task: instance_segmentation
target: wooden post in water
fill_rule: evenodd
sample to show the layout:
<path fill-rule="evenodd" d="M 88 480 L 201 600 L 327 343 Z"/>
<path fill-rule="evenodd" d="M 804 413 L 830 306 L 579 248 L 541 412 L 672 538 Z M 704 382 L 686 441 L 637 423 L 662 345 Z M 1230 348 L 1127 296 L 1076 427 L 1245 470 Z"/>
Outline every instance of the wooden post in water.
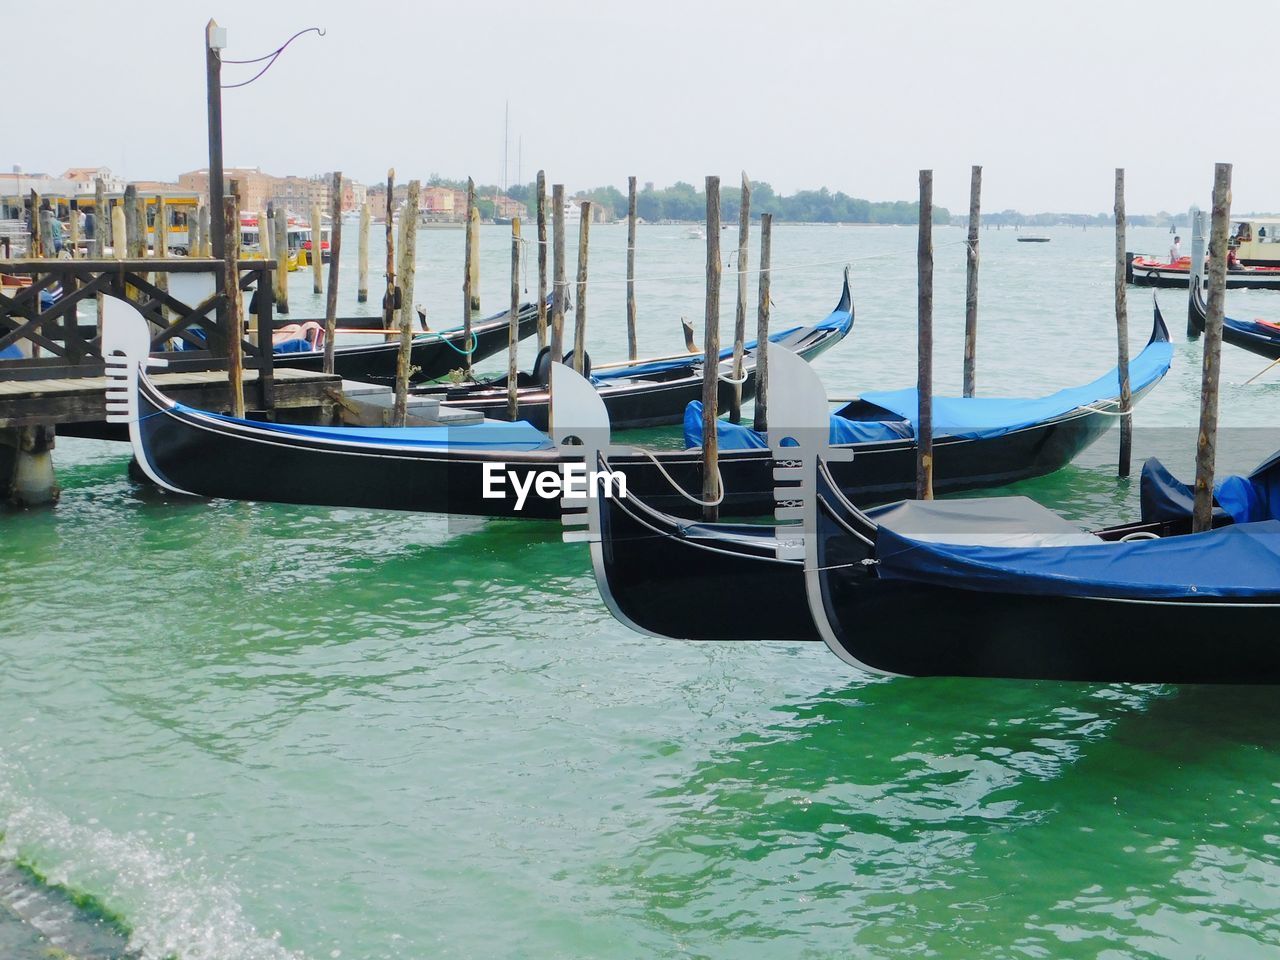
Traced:
<path fill-rule="evenodd" d="M 125 189 L 123 199 L 126 215 L 126 242 L 128 258 L 133 259 L 141 257 L 140 247 L 144 245 L 139 243 L 139 237 L 140 231 L 145 239 L 145 219 L 140 230 L 138 197 L 135 184 L 128 184 Z"/>
<path fill-rule="evenodd" d="M 1202 285 L 1204 278 L 1204 265 L 1206 257 L 1206 239 L 1204 231 L 1204 217 L 1202 211 L 1193 205 L 1190 211 L 1192 233 L 1191 238 L 1187 313 L 1186 336 L 1189 341 L 1198 339 L 1201 335 L 1194 305 L 1194 298 L 1198 291 L 1203 289 Z"/>
<path fill-rule="evenodd" d="M 520 290 L 519 280 L 521 231 L 519 217 L 512 218 L 511 269 L 511 295 L 509 319 L 508 370 L 508 387 L 507 420 L 514 422 L 518 417 L 518 357 Z"/>
<path fill-rule="evenodd" d="M 72 259 L 80 259 L 80 239 L 78 201 L 73 197 L 69 202 L 69 235 L 70 251 Z"/>
<path fill-rule="evenodd" d="M 918 291 L 918 414 L 916 493 L 917 499 L 933 500 L 932 387 L 933 345 L 932 326 L 933 280 L 932 213 L 932 170 L 921 170 L 919 176 Z"/>
<path fill-rule="evenodd" d="M 720 255 L 720 186 L 719 176 L 707 176 L 705 181 L 707 226 L 706 285 L 703 379 L 702 397 L 703 409 L 703 453 L 702 462 L 703 478 L 702 493 L 704 521 L 715 522 L 719 517 L 718 502 L 721 496 L 718 467 L 718 443 L 717 428 L 718 418 L 720 285 L 722 269 Z"/>
<path fill-rule="evenodd" d="M 550 343 L 551 349 L 551 359 L 556 362 L 561 362 L 564 355 L 563 342 L 566 284 L 566 263 L 564 189 L 563 185 L 557 184 L 552 187 L 553 237 L 553 292 Z"/>
<path fill-rule="evenodd" d="M 742 174 L 739 223 L 737 278 L 737 302 L 735 320 L 733 355 L 733 379 L 740 382 L 743 378 L 743 361 L 745 338 L 747 306 L 747 271 L 749 263 L 749 247 L 750 184 L 744 170 Z M 731 401 L 730 421 L 736 423 L 741 419 L 742 394 L 742 383 L 734 383 Z"/>
<path fill-rule="evenodd" d="M 358 238 L 358 277 L 357 300 L 360 304 L 368 301 L 369 240 L 371 217 L 371 207 L 367 200 L 361 204 Z"/>
<path fill-rule="evenodd" d="M 768 336 L 770 307 L 771 243 L 772 213 L 763 213 L 761 219 L 759 297 L 757 322 L 756 375 L 757 391 L 754 412 L 754 430 L 762 433 L 767 431 L 768 360 L 769 343 Z"/>
<path fill-rule="evenodd" d="M 334 373 L 334 341 L 336 334 L 336 309 L 338 289 L 342 226 L 342 204 L 343 184 L 341 172 L 334 172 L 332 183 L 332 228 L 331 251 L 326 300 L 324 358 L 323 371 L 330 374 Z"/>
<path fill-rule="evenodd" d="M 323 293 L 323 276 L 322 231 L 322 206 L 314 201 L 311 205 L 311 249 L 309 258 L 313 276 L 313 294 L 319 294 Z"/>
<path fill-rule="evenodd" d="M 202 205 L 199 209 L 200 250 L 198 255 L 203 258 L 212 258 L 211 220 L 210 208 L 206 205 Z"/>
<path fill-rule="evenodd" d="M 104 259 L 111 227 L 111 217 L 107 208 L 108 204 L 106 197 L 105 181 L 101 178 L 95 179 L 94 233 L 92 247 L 92 257 L 99 260 Z M 104 295 L 100 292 L 95 296 L 96 306 L 97 332 L 100 337 L 102 331 L 102 321 L 104 309 Z"/>
<path fill-rule="evenodd" d="M 626 265 L 627 275 L 626 298 L 626 309 L 628 344 L 628 358 L 633 362 L 638 359 L 637 323 L 637 308 L 635 296 L 635 256 L 637 217 L 637 177 L 628 176 L 628 224 Z"/>
<path fill-rule="evenodd" d="M 157 194 L 155 198 L 154 221 L 154 255 L 159 258 L 167 258 L 169 246 L 167 204 L 163 195 Z"/>
<path fill-rule="evenodd" d="M 119 260 L 127 259 L 128 251 L 128 243 L 126 238 L 128 232 L 126 211 L 124 205 L 116 205 L 111 209 L 112 235 L 116 240 L 112 243 L 113 258 Z"/>
<path fill-rule="evenodd" d="M 393 329 L 396 293 L 395 246 L 393 231 L 393 198 L 395 170 L 392 168 L 388 170 L 387 180 L 385 214 L 385 290 L 383 300 L 383 321 L 384 331 Z"/>
<path fill-rule="evenodd" d="M 472 258 L 478 255 L 473 249 L 473 232 L 472 225 L 474 209 L 474 180 L 469 177 L 467 183 L 467 197 L 464 230 L 464 277 L 463 281 L 464 309 L 463 325 L 464 329 L 464 374 L 468 379 L 471 375 L 472 320 L 473 302 L 472 277 Z"/>
<path fill-rule="evenodd" d="M 471 208 L 468 231 L 470 236 L 470 247 L 472 253 L 469 266 L 471 299 L 470 298 L 470 311 L 477 312 L 481 309 L 480 302 L 480 237 L 481 217 L 479 208 L 473 204 Z"/>
<path fill-rule="evenodd" d="M 105 255 L 105 248 L 110 245 L 111 219 L 106 196 L 105 180 L 96 177 L 95 184 L 93 255 L 95 259 L 102 259 Z"/>
<path fill-rule="evenodd" d="M 974 397 L 976 389 L 976 361 L 980 208 L 982 167 L 974 164 L 971 168 L 970 200 L 967 245 L 966 300 L 965 332 L 963 366 L 963 396 Z"/>
<path fill-rule="evenodd" d="M 1118 464 L 1118 477 L 1129 477 L 1131 470 L 1132 425 L 1131 420 L 1132 401 L 1129 371 L 1129 337 L 1127 311 L 1126 261 L 1125 250 L 1126 219 L 1124 196 L 1124 168 L 1116 168 L 1115 173 L 1114 211 L 1115 215 L 1115 311 L 1117 327 L 1118 361 L 1118 371 L 1120 391 L 1120 442 Z"/>
<path fill-rule="evenodd" d="M 43 258 L 44 252 L 41 224 L 40 199 L 38 192 L 32 189 L 30 193 L 30 234 L 28 246 L 28 255 L 33 258 Z"/>
<path fill-rule="evenodd" d="M 556 183 L 552 188 L 553 245 L 552 250 L 552 306 L 549 339 L 551 362 L 563 362 L 563 336 L 565 305 L 565 245 L 564 186 Z M 554 393 L 548 398 L 548 432 L 554 426 Z"/>
<path fill-rule="evenodd" d="M 225 315 L 226 323 L 228 359 L 228 374 L 231 396 L 231 407 L 233 416 L 243 418 L 245 414 L 242 347 L 243 327 L 243 304 L 239 281 L 240 231 L 238 201 L 237 194 L 233 191 L 224 197 L 224 215 L 222 219 L 224 227 L 223 248 L 225 252 L 223 280 L 227 304 Z"/>
<path fill-rule="evenodd" d="M 581 205 L 575 309 L 574 347 L 573 368 L 579 374 L 584 373 L 585 339 L 587 319 L 586 307 L 589 229 L 592 203 L 584 200 Z"/>
<path fill-rule="evenodd" d="M 537 325 L 538 349 L 544 348 L 548 342 L 547 277 L 547 237 L 545 172 L 539 169 L 536 179 L 536 207 L 538 286 Z"/>
<path fill-rule="evenodd" d="M 273 241 L 274 245 L 274 257 L 277 262 L 277 270 L 274 278 L 275 284 L 275 298 L 277 312 L 287 315 L 289 311 L 288 294 L 289 255 L 287 231 L 287 212 L 283 205 L 278 205 L 275 210 Z"/>
<path fill-rule="evenodd" d="M 1232 164 L 1218 163 L 1215 167 L 1209 249 L 1209 281 L 1203 352 L 1200 422 L 1197 444 L 1195 492 L 1192 532 L 1202 532 L 1211 529 L 1212 523 L 1218 413 L 1218 394 L 1226 280 L 1226 262 L 1230 217 Z"/>
<path fill-rule="evenodd" d="M 407 419 L 407 401 L 409 381 L 416 371 L 411 365 L 413 332 L 413 302 L 416 264 L 417 211 L 421 184 L 416 179 L 409 182 L 406 197 L 406 206 L 401 215 L 400 292 L 401 306 L 399 316 L 400 346 L 398 354 L 395 393 L 394 424 L 404 426 Z"/>

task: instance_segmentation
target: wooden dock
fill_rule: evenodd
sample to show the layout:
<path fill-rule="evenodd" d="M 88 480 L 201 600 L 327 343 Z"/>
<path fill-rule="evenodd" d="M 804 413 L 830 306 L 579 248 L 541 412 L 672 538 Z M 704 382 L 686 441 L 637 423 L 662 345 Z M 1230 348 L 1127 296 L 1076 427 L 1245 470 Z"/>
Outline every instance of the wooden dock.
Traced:
<path fill-rule="evenodd" d="M 0 428 L 41 425 L 102 424 L 106 416 L 105 395 L 109 382 L 106 376 L 37 380 L 0 380 Z M 154 372 L 148 376 L 166 395 L 189 406 L 212 411 L 231 410 L 229 385 L 226 371 L 205 370 L 172 373 Z M 273 371 L 274 385 L 274 408 L 278 410 L 321 407 L 333 401 L 328 392 L 341 387 L 341 378 L 335 375 L 289 368 L 278 368 Z M 244 391 L 247 410 L 252 410 L 259 406 L 258 370 L 245 370 Z M 61 434 L 78 431 L 60 430 Z"/>

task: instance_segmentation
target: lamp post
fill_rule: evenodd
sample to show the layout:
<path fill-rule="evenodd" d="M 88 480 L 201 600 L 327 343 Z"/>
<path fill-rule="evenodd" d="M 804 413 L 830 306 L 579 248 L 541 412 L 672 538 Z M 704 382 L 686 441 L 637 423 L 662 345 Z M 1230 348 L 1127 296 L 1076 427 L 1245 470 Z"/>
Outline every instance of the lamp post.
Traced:
<path fill-rule="evenodd" d="M 211 18 L 206 27 L 207 104 L 209 156 L 209 185 L 212 251 L 214 258 L 225 259 L 225 225 L 223 202 L 225 185 L 223 165 L 221 103 L 221 52 L 227 45 L 226 28 L 220 27 Z"/>

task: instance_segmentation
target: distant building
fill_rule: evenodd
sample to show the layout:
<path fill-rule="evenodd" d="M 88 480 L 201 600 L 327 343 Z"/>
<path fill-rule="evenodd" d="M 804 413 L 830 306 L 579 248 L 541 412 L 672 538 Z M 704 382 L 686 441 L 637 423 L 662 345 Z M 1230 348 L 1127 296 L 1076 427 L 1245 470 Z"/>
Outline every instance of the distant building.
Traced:
<path fill-rule="evenodd" d="M 242 211 L 253 212 L 265 209 L 271 199 L 275 178 L 256 168 L 224 168 L 224 176 L 227 181 L 237 180 L 239 184 Z M 209 199 L 209 174 L 207 168 L 179 174 L 177 186 L 181 189 L 196 192 L 201 196 L 201 202 L 207 204 Z"/>
<path fill-rule="evenodd" d="M 427 186 L 420 191 L 419 202 L 420 211 L 425 218 L 434 222 L 461 222 L 465 217 L 465 192 L 442 186 Z"/>
<path fill-rule="evenodd" d="M 71 181 L 75 186 L 76 194 L 91 194 L 96 192 L 96 182 L 99 178 L 104 181 L 106 193 L 122 193 L 126 185 L 124 178 L 113 175 L 109 167 L 102 166 L 98 167 L 70 168 L 61 174 L 61 179 Z"/>

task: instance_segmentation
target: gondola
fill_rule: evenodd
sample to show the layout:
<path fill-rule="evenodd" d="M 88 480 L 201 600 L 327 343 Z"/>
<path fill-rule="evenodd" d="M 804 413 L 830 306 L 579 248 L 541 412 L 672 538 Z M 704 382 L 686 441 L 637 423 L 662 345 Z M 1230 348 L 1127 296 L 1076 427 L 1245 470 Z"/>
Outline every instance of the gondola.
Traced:
<path fill-rule="evenodd" d="M 568 509 L 563 519 L 569 529 L 585 526 L 598 588 L 615 617 L 640 632 L 669 638 L 697 640 L 815 640 L 820 638 L 807 605 L 801 554 L 781 548 L 773 525 L 692 522 L 656 505 L 636 481 L 632 455 L 626 447 L 609 447 L 587 458 L 600 457 L 600 468 L 623 468 L 629 477 L 628 497 L 620 499 L 598 495 Z M 830 425 L 825 440 L 833 450 L 823 468 L 829 484 L 863 503 L 875 502 L 882 484 L 870 489 L 849 485 L 857 467 L 880 470 L 894 464 L 901 472 L 892 485 L 908 493 L 914 486 L 915 454 L 874 462 L 880 443 L 832 444 Z M 989 456 L 1011 457 L 1016 450 L 1034 449 L 1035 442 L 1024 438 L 1013 448 L 1000 436 L 939 437 L 934 444 L 936 466 L 944 462 L 938 453 L 945 448 L 953 471 L 947 486 L 959 487 L 962 481 L 953 469 L 964 462 L 981 477 L 991 468 L 982 466 Z M 1151 345 L 1164 357 L 1147 357 L 1161 374 L 1168 364 L 1168 337 L 1157 309 Z M 1115 400 L 1103 400 L 1077 407 L 1072 416 L 1093 419 L 1103 431 L 1112 420 L 1103 413 Z M 772 506 L 776 449 L 756 450 L 766 464 Z M 1029 436 L 1045 444 L 1055 443 L 1052 431 L 1031 430 Z M 1138 398 L 1154 385 L 1154 379 L 1134 391 Z M 988 409 L 1018 401 L 985 401 Z M 747 598 L 767 596 L 769 603 L 753 604 Z M 770 437 L 785 436 L 785 427 L 777 427 Z M 670 470 L 672 460 L 664 455 L 661 462 Z M 795 358 L 778 351 L 784 363 Z M 695 505 L 685 500 L 683 514 Z M 774 423 L 785 423 L 774 410 Z M 1059 456 L 1072 445 L 1066 444 L 1054 456 Z"/>
<path fill-rule="evenodd" d="M 1175 264 L 1155 258 L 1148 258 L 1129 254 L 1126 267 L 1126 279 L 1131 285 L 1163 288 L 1186 288 L 1191 280 L 1190 257 L 1184 257 Z M 1246 288 L 1280 290 L 1280 267 L 1256 266 L 1230 270 L 1226 276 L 1226 286 L 1230 289 Z"/>
<path fill-rule="evenodd" d="M 776 448 L 794 464 L 779 495 L 795 501 L 785 515 L 800 522 L 779 532 L 780 543 L 800 544 L 809 609 L 822 640 L 845 662 L 868 673 L 892 676 L 959 676 L 1106 682 L 1274 683 L 1280 680 L 1280 651 L 1273 634 L 1280 621 L 1280 520 L 1272 511 L 1280 497 L 1260 495 L 1241 523 L 1225 516 L 1213 530 L 1190 534 L 1186 516 L 1157 519 L 1090 532 L 1024 497 L 902 502 L 870 511 L 859 510 L 830 481 L 821 384 L 806 368 L 783 359 L 773 400 L 774 414 L 803 425 L 791 431 L 799 446 Z M 806 380 L 817 387 L 796 390 Z"/>
<path fill-rule="evenodd" d="M 1223 339 L 1228 343 L 1270 359 L 1280 359 L 1280 324 L 1259 320 L 1242 320 L 1224 317 L 1223 324 Z M 1207 308 L 1198 285 L 1191 293 L 1189 308 L 1190 327 L 1197 335 L 1203 333 L 1207 322 Z"/>
<path fill-rule="evenodd" d="M 614 430 L 680 423 L 687 403 L 702 397 L 703 356 L 698 354 L 638 363 L 606 371 L 588 371 L 606 405 Z M 841 297 L 832 313 L 819 323 L 789 328 L 771 336 L 769 343 L 784 346 L 810 361 L 840 342 L 852 328 L 854 317 L 847 270 Z M 477 411 L 494 419 L 507 418 L 508 380 L 506 376 L 474 384 L 454 385 L 431 385 L 414 389 L 415 394 L 439 398 L 443 407 L 455 406 Z M 547 373 L 550 368 L 549 351 L 544 349 L 538 356 L 532 373 L 521 373 L 518 380 L 518 418 L 546 430 L 548 419 Z M 720 408 L 727 408 L 733 397 L 732 348 L 720 351 L 721 377 L 718 386 Z M 750 341 L 745 347 L 742 392 L 744 401 L 755 397 L 756 341 Z"/>
<path fill-rule="evenodd" d="M 1113 370 L 1094 382 L 1039 398 L 934 398 L 934 484 L 939 494 L 1007 484 L 1057 471 L 1099 438 L 1115 420 L 1118 403 L 1118 374 Z M 861 505 L 887 502 L 913 495 L 915 465 L 914 420 L 919 403 L 912 389 L 870 393 L 836 411 L 831 426 L 840 446 L 858 451 L 854 461 L 832 465 L 833 476 L 848 496 Z M 735 517 L 763 516 L 773 511 L 772 465 L 765 438 L 746 427 L 722 422 L 718 425 L 719 467 L 725 492 L 721 515 Z M 701 514 L 680 491 L 702 490 L 700 407 L 695 406 L 686 418 L 686 451 L 661 455 L 663 473 L 643 456 L 613 460 L 627 472 L 631 490 L 652 507 L 676 516 L 697 517 Z M 1142 398 L 1166 374 L 1173 355 L 1167 328 L 1156 304 L 1150 341 L 1131 362 L 1131 385 L 1134 399 Z"/>
<path fill-rule="evenodd" d="M 410 364 L 416 370 L 410 378 L 416 382 L 439 379 L 464 366 L 468 340 L 462 327 L 436 332 L 419 333 L 414 336 Z M 399 340 L 389 339 L 385 343 L 334 345 L 334 371 L 345 379 L 374 383 L 394 384 L 399 347 Z M 471 360 L 474 364 L 507 348 L 509 340 L 509 311 L 472 322 Z M 318 371 L 323 370 L 323 350 L 277 354 L 273 361 L 275 366 Z M 523 304 L 518 313 L 519 338 L 524 339 L 537 331 L 537 304 Z"/>
<path fill-rule="evenodd" d="M 553 388 L 567 396 L 556 441 L 526 423 L 484 423 L 452 427 L 374 428 L 307 426 L 252 421 L 189 408 L 164 396 L 146 375 L 146 366 L 162 366 L 165 361 L 148 359 L 149 329 L 132 304 L 107 296 L 103 335 L 108 377 L 113 381 L 107 393 L 108 422 L 126 423 L 138 466 L 146 477 L 170 492 L 199 496 L 299 504 L 422 511 L 490 517 L 552 518 L 559 515 L 559 499 L 530 493 L 523 501 L 513 492 L 512 475 L 526 490 L 544 472 L 562 473 L 566 464 L 583 461 L 579 448 L 566 445 L 565 439 L 588 435 L 592 426 L 608 420 L 592 386 L 568 368 L 557 364 L 552 373 Z M 502 470 L 505 482 L 494 486 L 497 497 L 486 497 L 486 465 Z"/>

